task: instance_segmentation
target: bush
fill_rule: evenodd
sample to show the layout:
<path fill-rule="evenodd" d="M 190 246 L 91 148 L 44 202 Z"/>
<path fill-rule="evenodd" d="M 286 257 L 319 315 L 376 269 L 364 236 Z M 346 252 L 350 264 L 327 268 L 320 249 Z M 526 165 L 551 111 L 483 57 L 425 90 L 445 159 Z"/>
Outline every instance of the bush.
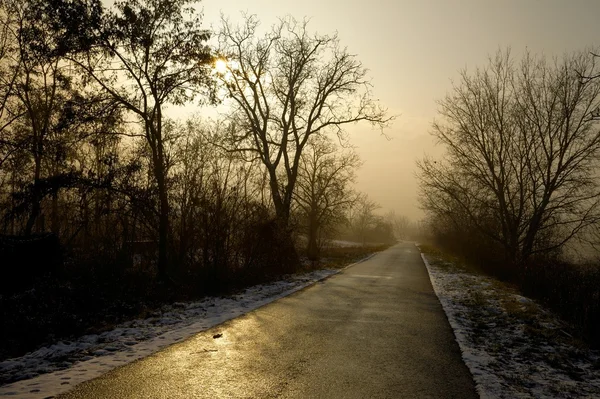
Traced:
<path fill-rule="evenodd" d="M 56 275 L 62 266 L 62 249 L 57 236 L 51 233 L 45 233 L 25 236 L 0 235 L 0 260 L 2 260 L 2 278 L 0 278 L 0 293 L 16 292 L 33 286 L 36 280 Z"/>
<path fill-rule="evenodd" d="M 523 293 L 528 296 L 538 299 L 555 311 L 565 320 L 570 322 L 577 326 L 583 338 L 593 346 L 600 347 L 600 265 L 576 265 L 549 259 L 538 259 L 531 262 L 523 271 L 519 284 Z"/>

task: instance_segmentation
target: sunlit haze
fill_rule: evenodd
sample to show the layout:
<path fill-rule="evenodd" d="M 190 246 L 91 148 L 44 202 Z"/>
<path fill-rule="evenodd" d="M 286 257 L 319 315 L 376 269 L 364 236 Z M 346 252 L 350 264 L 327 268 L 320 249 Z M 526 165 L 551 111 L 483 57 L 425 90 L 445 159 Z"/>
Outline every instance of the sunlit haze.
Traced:
<path fill-rule="evenodd" d="M 208 29 L 219 30 L 221 15 L 233 21 L 241 20 L 243 14 L 255 14 L 260 18 L 262 28 L 266 30 L 280 17 L 291 15 L 297 19 L 310 18 L 309 30 L 325 34 L 337 32 L 341 41 L 370 71 L 375 96 L 397 118 L 383 136 L 366 124 L 347 127 L 364 163 L 358 172 L 357 189 L 366 193 L 381 205 L 381 212 L 392 210 L 416 220 L 423 216 L 417 200 L 418 189 L 415 177 L 415 161 L 426 154 L 437 155 L 442 152 L 429 133 L 431 124 L 436 115 L 437 103 L 448 91 L 461 69 L 483 67 L 496 50 L 509 48 L 517 60 L 526 49 L 535 54 L 555 57 L 596 46 L 600 31 L 597 17 L 600 12 L 600 1 L 584 0 L 569 2 L 556 0 L 542 1 L 487 1 L 473 0 L 425 1 L 377 0 L 367 3 L 356 0 L 308 0 L 300 2 L 261 0 L 246 2 L 231 0 L 208 0 L 197 3 L 204 13 L 203 21 Z M 185 110 L 177 109 L 171 115 L 176 118 L 198 113 L 197 107 L 188 104 Z M 214 116 L 214 110 L 202 109 L 200 115 Z M 108 5 L 113 1 L 103 0 Z"/>
<path fill-rule="evenodd" d="M 597 19 L 600 11 L 600 3 L 595 1 L 465 1 L 391 1 L 376 0 L 371 2 L 331 0 L 325 1 L 309 0 L 298 2 L 259 0 L 244 2 L 229 0 L 207 0 L 199 4 L 204 8 L 204 22 L 217 30 L 221 13 L 233 20 L 239 19 L 242 13 L 255 14 L 260 18 L 262 26 L 267 28 L 279 17 L 289 14 L 298 19 L 309 17 L 311 29 L 320 33 L 338 32 L 340 39 L 370 70 L 375 96 L 394 114 L 399 115 L 391 128 L 386 131 L 389 140 L 366 125 L 351 126 L 352 139 L 365 163 L 358 172 L 358 189 L 367 193 L 382 206 L 383 210 L 392 210 L 417 220 L 421 215 L 417 200 L 417 187 L 414 175 L 414 161 L 426 154 L 435 154 L 440 152 L 429 135 L 430 124 L 436 115 L 436 101 L 445 95 L 460 69 L 483 66 L 496 49 L 510 47 L 516 57 L 528 48 L 532 53 L 558 56 L 594 45 L 600 35 L 600 26 Z"/>
<path fill-rule="evenodd" d="M 600 398 L 600 0 L 0 0 L 0 359 L 0 398 L 124 399 L 251 398 L 555 398 Z"/>

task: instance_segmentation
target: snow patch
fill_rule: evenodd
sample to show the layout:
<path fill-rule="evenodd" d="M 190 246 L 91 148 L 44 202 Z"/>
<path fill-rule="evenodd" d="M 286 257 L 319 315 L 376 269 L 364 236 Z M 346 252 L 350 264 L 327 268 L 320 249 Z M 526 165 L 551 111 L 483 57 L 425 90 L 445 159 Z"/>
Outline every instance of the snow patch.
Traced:
<path fill-rule="evenodd" d="M 435 257 L 421 254 L 428 271 L 432 285 L 446 314 L 462 353 L 463 360 L 470 370 L 481 398 L 585 398 L 600 397 L 600 351 L 591 350 L 578 345 L 565 334 L 561 327 L 564 323 L 534 301 L 517 294 L 494 282 L 492 278 L 473 274 Z M 518 303 L 511 311 L 505 306 L 507 302 Z"/>

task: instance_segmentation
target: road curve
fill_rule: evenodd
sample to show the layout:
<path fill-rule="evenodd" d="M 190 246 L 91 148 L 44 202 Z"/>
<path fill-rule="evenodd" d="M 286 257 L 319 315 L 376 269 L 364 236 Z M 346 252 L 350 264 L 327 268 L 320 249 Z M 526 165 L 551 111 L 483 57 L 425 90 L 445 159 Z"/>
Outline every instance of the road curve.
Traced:
<path fill-rule="evenodd" d="M 170 398 L 424 398 L 476 398 L 474 383 L 468 370 L 462 361 L 459 349 L 445 315 L 433 291 L 418 250 L 413 244 L 401 243 L 318 284 L 197 335 L 147 358 L 114 370 L 101 377 L 77 386 L 74 390 L 59 397 L 63 399 L 88 398 Z"/>

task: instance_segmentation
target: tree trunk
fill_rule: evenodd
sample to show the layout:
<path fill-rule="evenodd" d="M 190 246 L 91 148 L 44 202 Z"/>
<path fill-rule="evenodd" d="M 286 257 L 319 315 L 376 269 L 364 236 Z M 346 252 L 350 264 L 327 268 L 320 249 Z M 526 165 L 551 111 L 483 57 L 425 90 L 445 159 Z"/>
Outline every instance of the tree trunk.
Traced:
<path fill-rule="evenodd" d="M 290 205 L 289 201 L 285 201 L 279 190 L 279 182 L 274 167 L 267 167 L 270 179 L 270 187 L 273 201 L 276 213 L 276 218 L 277 238 L 275 241 L 277 256 L 280 260 L 282 270 L 286 272 L 294 272 L 300 268 L 300 259 L 294 245 L 291 232 L 289 227 L 290 211 Z"/>
<path fill-rule="evenodd" d="M 41 210 L 40 201 L 41 203 L 41 189 L 40 185 L 41 167 L 41 160 L 39 156 L 35 156 L 34 183 L 32 190 L 32 196 L 31 200 L 32 204 L 31 209 L 25 228 L 25 235 L 31 235 L 35 223 L 40 214 Z"/>
<path fill-rule="evenodd" d="M 286 273 L 292 273 L 296 271 L 301 267 L 300 258 L 296 250 L 289 225 L 289 218 L 284 219 L 276 218 L 276 235 L 273 244 L 273 250 L 275 251 L 281 265 L 281 270 Z"/>
<path fill-rule="evenodd" d="M 271 193 L 278 221 L 279 224 L 283 223 L 287 229 L 289 217 L 289 209 L 286 209 L 283 199 L 279 190 L 279 184 L 277 178 L 276 173 L 273 167 L 268 167 L 269 174 L 270 180 L 270 185 Z"/>
<path fill-rule="evenodd" d="M 157 165 L 156 170 L 160 204 L 159 213 L 159 231 L 158 254 L 158 262 L 157 267 L 159 279 L 164 281 L 168 280 L 167 268 L 168 264 L 168 245 L 169 223 L 169 209 L 168 196 L 165 178 L 164 167 L 161 165 Z"/>
<path fill-rule="evenodd" d="M 159 200 L 158 257 L 157 269 L 159 281 L 169 282 L 169 279 L 167 270 L 169 262 L 168 249 L 169 227 L 169 216 L 170 210 L 169 206 L 167 181 L 167 169 L 165 161 L 163 144 L 161 117 L 160 106 L 157 112 L 156 126 L 153 121 L 146 121 L 146 135 L 152 151 L 153 171 L 157 184 Z"/>
<path fill-rule="evenodd" d="M 528 229 L 525 236 L 521 250 L 520 254 L 520 261 L 524 263 L 527 262 L 533 251 L 535 242 L 539 232 L 542 222 L 543 213 L 549 200 L 544 199 L 538 210 L 534 214 L 529 223 Z"/>
<path fill-rule="evenodd" d="M 58 191 L 54 190 L 52 194 L 52 202 L 51 225 L 51 231 L 58 236 L 59 234 L 59 218 L 58 195 Z"/>

